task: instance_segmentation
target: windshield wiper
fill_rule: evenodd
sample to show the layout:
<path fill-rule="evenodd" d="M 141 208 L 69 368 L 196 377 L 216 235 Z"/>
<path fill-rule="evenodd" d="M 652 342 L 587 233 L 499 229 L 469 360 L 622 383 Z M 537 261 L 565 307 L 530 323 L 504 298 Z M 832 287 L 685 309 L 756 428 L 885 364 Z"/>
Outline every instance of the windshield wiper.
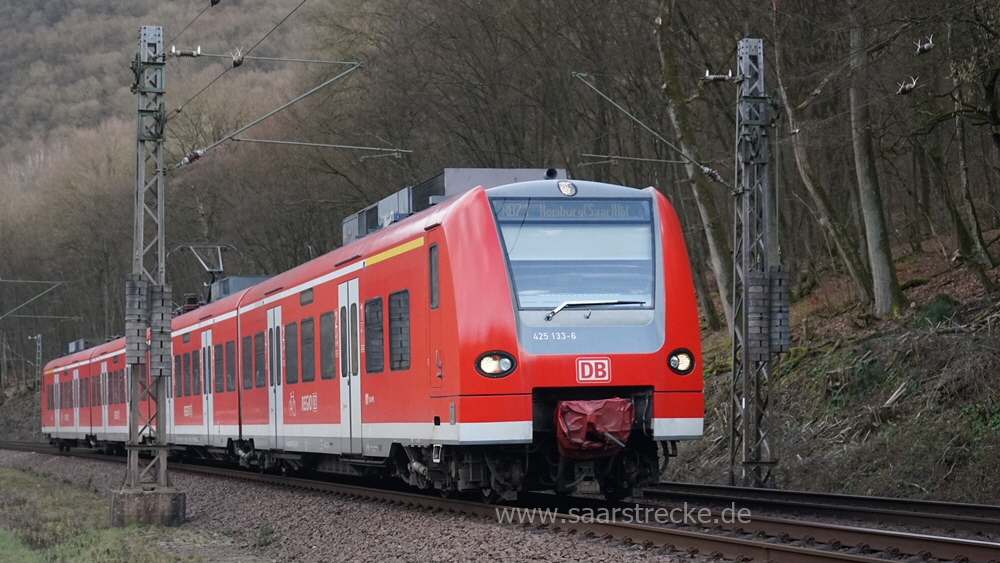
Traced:
<path fill-rule="evenodd" d="M 556 307 L 545 316 L 545 320 L 549 321 L 562 310 L 566 308 L 586 307 L 596 305 L 641 305 L 646 303 L 646 301 L 616 300 L 591 300 L 587 301 L 566 301 Z"/>

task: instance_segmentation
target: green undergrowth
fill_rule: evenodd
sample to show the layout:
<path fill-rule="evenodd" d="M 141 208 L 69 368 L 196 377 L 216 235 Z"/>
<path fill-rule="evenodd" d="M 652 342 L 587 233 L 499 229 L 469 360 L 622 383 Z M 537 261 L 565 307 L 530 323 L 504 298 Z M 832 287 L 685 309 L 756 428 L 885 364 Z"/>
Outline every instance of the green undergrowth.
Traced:
<path fill-rule="evenodd" d="M 167 531 L 161 529 L 136 527 L 110 528 L 108 524 L 109 504 L 108 498 L 66 482 L 7 468 L 0 468 L 0 561 L 7 563 L 107 563 L 131 561 L 141 561 L 145 563 L 164 563 L 191 560 L 179 558 L 156 548 L 156 540 Z"/>
<path fill-rule="evenodd" d="M 963 307 L 939 295 L 909 319 L 859 335 L 822 342 L 798 341 L 772 374 L 780 384 L 781 401 L 769 411 L 781 421 L 777 441 L 780 464 L 776 474 L 781 488 L 1000 504 L 1000 406 L 1000 327 L 971 321 L 983 318 L 982 310 L 994 314 L 995 302 Z M 665 479 L 710 483 L 727 483 L 729 462 L 730 370 L 722 361 L 729 343 L 718 333 L 706 341 L 706 351 L 718 351 L 715 365 L 721 367 L 706 373 L 706 439 L 681 445 L 681 455 L 672 462 Z"/>

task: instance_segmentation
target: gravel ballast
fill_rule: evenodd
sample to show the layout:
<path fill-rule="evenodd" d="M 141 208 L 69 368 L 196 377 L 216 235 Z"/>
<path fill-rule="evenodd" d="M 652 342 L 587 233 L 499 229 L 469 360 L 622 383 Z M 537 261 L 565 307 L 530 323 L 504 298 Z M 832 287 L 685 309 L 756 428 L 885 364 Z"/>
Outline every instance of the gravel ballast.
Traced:
<path fill-rule="evenodd" d="M 373 503 L 315 492 L 297 490 L 173 471 L 170 476 L 175 486 L 186 493 L 187 522 L 176 530 L 166 548 L 185 556 L 200 556 L 209 561 L 283 561 L 310 562 L 349 561 L 545 561 L 618 562 L 622 560 L 671 562 L 690 561 L 658 550 L 644 550 L 543 531 L 466 516 Z M 124 466 L 41 454 L 0 450 L 0 465 L 67 480 L 100 493 L 120 489 L 124 476 Z M 204 537 L 217 538 L 205 543 Z M 185 542 L 185 537 L 200 538 Z"/>

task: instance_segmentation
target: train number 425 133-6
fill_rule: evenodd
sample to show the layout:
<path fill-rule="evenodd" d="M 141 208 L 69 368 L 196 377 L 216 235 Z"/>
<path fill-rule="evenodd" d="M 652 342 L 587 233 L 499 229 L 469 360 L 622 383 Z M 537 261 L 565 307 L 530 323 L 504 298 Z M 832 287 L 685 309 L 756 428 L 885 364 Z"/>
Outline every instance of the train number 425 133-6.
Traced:
<path fill-rule="evenodd" d="M 560 332 L 536 332 L 532 335 L 534 340 L 574 340 L 578 337 L 575 332 Z"/>

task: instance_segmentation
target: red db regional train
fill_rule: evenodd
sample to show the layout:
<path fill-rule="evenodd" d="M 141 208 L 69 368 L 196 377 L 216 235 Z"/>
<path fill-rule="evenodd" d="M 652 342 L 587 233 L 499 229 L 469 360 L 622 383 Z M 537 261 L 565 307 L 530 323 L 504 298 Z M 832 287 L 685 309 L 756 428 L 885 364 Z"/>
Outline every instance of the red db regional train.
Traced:
<path fill-rule="evenodd" d="M 688 257 L 676 213 L 661 193 L 587 181 L 543 180 L 472 189 L 261 283 L 173 318 L 174 371 L 168 399 L 169 439 L 179 455 L 231 460 L 273 470 L 306 469 L 347 474 L 397 476 L 412 486 L 510 499 L 523 490 L 552 490 L 565 493 L 597 484 L 606 496 L 619 498 L 658 478 L 667 458 L 675 452 L 676 441 L 699 439 L 703 431 L 703 388 L 698 320 Z M 127 436 L 128 378 L 122 338 L 54 360 L 43 369 L 42 427 L 56 445 L 120 449 Z"/>

